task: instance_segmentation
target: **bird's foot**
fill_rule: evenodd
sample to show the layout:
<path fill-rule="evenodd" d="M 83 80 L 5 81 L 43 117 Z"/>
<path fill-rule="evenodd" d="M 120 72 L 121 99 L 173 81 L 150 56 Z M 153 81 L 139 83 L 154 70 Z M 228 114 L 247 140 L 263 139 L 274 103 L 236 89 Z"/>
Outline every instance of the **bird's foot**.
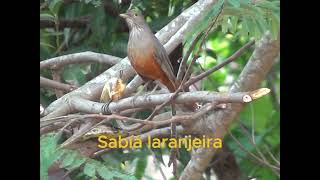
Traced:
<path fill-rule="evenodd" d="M 104 114 L 108 115 L 112 114 L 110 108 L 109 110 L 109 106 L 112 101 L 112 100 L 104 104 L 101 108 L 101 112 Z"/>

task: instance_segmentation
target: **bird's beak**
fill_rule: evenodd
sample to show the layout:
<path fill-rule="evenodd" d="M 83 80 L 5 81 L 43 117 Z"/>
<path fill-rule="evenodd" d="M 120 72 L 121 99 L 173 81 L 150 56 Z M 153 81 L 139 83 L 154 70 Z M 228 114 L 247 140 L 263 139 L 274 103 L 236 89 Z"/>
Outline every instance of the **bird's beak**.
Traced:
<path fill-rule="evenodd" d="M 119 16 L 125 19 L 130 17 L 125 13 L 121 14 Z"/>

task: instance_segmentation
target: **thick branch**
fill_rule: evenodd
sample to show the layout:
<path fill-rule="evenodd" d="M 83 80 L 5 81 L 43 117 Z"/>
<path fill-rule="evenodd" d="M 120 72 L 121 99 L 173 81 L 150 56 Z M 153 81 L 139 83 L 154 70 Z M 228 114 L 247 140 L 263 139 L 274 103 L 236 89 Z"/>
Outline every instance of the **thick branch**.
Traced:
<path fill-rule="evenodd" d="M 85 28 L 89 22 L 89 19 L 87 18 L 83 19 L 72 19 L 74 20 L 67 19 L 63 19 L 59 20 L 59 22 L 56 26 L 55 22 L 47 20 L 40 20 L 40 28 L 56 28 L 57 25 L 58 27 L 58 29 L 69 28 Z"/>
<path fill-rule="evenodd" d="M 214 92 L 202 91 L 198 91 L 194 92 L 189 92 L 179 93 L 179 94 L 175 101 L 176 104 L 180 104 L 194 102 L 198 102 L 209 103 L 214 101 L 220 103 L 244 103 L 249 102 L 254 98 L 251 98 L 250 92 L 245 92 L 229 94 L 218 93 Z M 144 107 L 150 107 L 159 105 L 168 100 L 169 100 L 172 94 L 159 94 L 155 95 L 149 95 L 133 97 L 129 97 L 115 102 L 110 103 L 108 108 L 112 112 L 118 112 L 129 109 Z M 105 104 L 103 103 L 94 102 L 89 100 L 84 99 L 74 97 L 76 98 L 69 99 L 70 110 L 74 110 L 87 113 L 92 113 L 96 114 L 103 113 L 102 109 Z"/>
<path fill-rule="evenodd" d="M 113 65 L 117 63 L 121 60 L 121 58 L 105 54 L 102 54 L 88 51 L 86 52 L 82 52 L 73 54 L 65 55 L 53 58 L 46 60 L 40 62 L 40 69 L 48 68 L 53 69 L 58 69 L 64 66 L 71 64 L 90 63 L 100 63 L 104 64 Z"/>

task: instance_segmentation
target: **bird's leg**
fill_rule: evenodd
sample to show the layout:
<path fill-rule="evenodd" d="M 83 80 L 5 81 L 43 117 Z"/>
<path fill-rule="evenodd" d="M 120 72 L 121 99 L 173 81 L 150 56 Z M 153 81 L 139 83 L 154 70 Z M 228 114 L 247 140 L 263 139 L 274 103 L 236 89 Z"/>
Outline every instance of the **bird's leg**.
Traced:
<path fill-rule="evenodd" d="M 177 156 L 179 152 L 177 147 L 175 147 L 170 150 L 170 156 L 168 166 L 170 167 L 172 163 L 173 165 L 173 172 L 172 172 L 175 178 L 175 179 L 179 179 L 177 169 Z M 172 122 L 171 125 L 171 138 L 177 139 L 178 134 L 177 136 L 176 126 L 176 122 Z M 176 115 L 176 110 L 174 102 L 173 101 L 171 105 L 172 109 L 172 117 Z"/>
<path fill-rule="evenodd" d="M 153 89 L 149 94 L 153 94 L 159 86 L 159 84 L 156 84 L 154 88 Z"/>
<path fill-rule="evenodd" d="M 112 114 L 109 108 L 109 106 L 112 101 L 113 100 L 109 100 L 108 102 L 104 104 L 101 108 L 101 112 L 104 114 L 108 115 Z"/>

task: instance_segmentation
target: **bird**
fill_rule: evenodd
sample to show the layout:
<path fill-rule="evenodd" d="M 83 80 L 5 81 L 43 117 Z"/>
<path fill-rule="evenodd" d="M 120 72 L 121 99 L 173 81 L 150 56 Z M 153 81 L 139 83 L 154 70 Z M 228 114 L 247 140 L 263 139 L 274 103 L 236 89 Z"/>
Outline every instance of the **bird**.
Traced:
<path fill-rule="evenodd" d="M 164 47 L 153 33 L 150 28 L 145 21 L 144 17 L 140 11 L 134 9 L 130 9 L 126 13 L 120 14 L 120 17 L 124 18 L 129 28 L 129 37 L 127 49 L 128 57 L 131 64 L 137 73 L 145 81 L 149 81 L 151 80 L 160 82 L 167 87 L 170 92 L 175 92 L 178 87 L 178 83 L 175 76 L 169 57 Z"/>

